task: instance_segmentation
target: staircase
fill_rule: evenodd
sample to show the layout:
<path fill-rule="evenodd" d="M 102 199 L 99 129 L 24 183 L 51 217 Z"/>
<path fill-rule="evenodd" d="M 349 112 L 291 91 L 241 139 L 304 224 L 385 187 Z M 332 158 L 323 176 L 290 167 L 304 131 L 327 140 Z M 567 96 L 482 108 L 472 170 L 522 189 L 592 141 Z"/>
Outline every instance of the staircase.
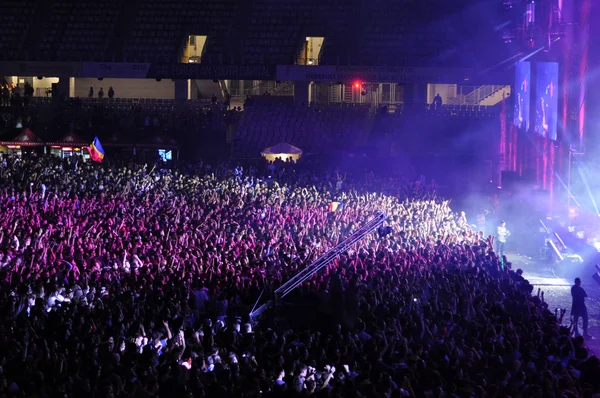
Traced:
<path fill-rule="evenodd" d="M 493 106 L 502 101 L 502 97 L 503 93 L 510 94 L 510 86 L 506 85 L 486 85 L 478 87 L 470 93 L 464 96 L 461 105 L 478 105 Z"/>
<path fill-rule="evenodd" d="M 219 102 L 222 102 L 224 97 L 220 81 L 206 80 L 194 80 L 194 84 L 192 87 L 197 89 L 191 93 L 191 98 L 196 98 L 199 91 L 201 99 L 210 99 L 214 94 Z"/>

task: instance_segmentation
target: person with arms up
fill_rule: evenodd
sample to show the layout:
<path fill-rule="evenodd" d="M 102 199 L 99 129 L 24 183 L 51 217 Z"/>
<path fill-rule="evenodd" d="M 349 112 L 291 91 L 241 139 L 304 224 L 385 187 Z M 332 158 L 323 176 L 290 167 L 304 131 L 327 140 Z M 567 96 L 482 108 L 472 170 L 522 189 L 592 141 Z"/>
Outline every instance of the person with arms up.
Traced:
<path fill-rule="evenodd" d="M 579 317 L 583 318 L 582 319 L 583 327 L 583 336 L 586 338 L 592 339 L 592 336 L 588 334 L 588 315 L 587 308 L 585 302 L 585 298 L 588 297 L 586 292 L 581 286 L 581 282 L 580 278 L 575 278 L 575 284 L 571 287 L 572 303 L 571 315 L 573 318 L 573 327 L 575 335 L 578 336 L 579 335 L 578 326 Z"/>

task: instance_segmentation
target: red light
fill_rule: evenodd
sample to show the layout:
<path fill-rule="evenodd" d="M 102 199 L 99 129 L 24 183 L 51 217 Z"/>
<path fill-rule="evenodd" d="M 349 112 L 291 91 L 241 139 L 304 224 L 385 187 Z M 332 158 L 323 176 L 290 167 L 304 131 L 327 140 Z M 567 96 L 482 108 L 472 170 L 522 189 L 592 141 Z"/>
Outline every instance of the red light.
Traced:
<path fill-rule="evenodd" d="M 355 88 L 359 88 L 360 86 L 360 84 L 359 83 L 355 83 Z"/>

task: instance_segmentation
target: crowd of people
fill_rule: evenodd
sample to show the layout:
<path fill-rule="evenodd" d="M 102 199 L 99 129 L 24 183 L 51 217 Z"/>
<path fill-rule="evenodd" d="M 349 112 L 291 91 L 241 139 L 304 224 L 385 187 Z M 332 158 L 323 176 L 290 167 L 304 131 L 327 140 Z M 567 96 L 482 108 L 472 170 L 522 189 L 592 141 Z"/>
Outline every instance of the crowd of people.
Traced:
<path fill-rule="evenodd" d="M 35 156 L 3 159 L 0 165 L 0 319 L 0 396 L 52 397 L 56 396 L 125 397 L 187 396 L 226 397 L 539 397 L 590 397 L 600 390 L 600 360 L 588 354 L 582 337 L 572 338 L 543 299 L 510 263 L 493 252 L 494 241 L 472 229 L 463 213 L 453 213 L 449 201 L 438 198 L 422 181 L 382 178 L 372 174 L 342 177 L 339 172 L 316 171 L 283 162 L 264 169 L 233 167 L 229 165 L 179 164 L 167 167 L 107 160 L 104 164 L 85 163 L 80 160 Z M 268 297 L 277 287 L 381 212 L 387 216 L 387 234 L 373 233 L 352 247 L 298 290 L 319 299 L 314 312 L 342 303 L 349 317 L 330 328 L 296 318 L 293 328 L 276 310 L 266 312 L 254 324 L 247 315 L 263 290 Z"/>

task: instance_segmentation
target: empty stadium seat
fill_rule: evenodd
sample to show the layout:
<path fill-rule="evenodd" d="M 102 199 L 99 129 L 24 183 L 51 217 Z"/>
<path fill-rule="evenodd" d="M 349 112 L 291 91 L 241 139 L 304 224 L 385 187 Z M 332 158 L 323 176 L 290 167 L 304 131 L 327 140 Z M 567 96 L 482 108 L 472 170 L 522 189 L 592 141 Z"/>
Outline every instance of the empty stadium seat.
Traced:
<path fill-rule="evenodd" d="M 293 64 L 301 57 L 306 37 L 324 37 L 320 64 L 386 65 L 447 65 L 456 61 L 467 63 L 472 62 L 464 36 L 478 36 L 464 30 L 476 26 L 473 14 L 460 17 L 467 0 L 448 1 L 439 0 L 421 1 L 299 0 L 174 0 L 98 1 L 90 0 L 35 0 L 25 8 L 22 2 L 7 0 L 0 3 L 0 13 L 3 17 L 3 33 L 0 37 L 0 57 L 7 59 L 31 59 L 61 61 L 112 61 L 116 58 L 132 62 L 155 61 L 179 62 L 183 54 L 185 41 L 189 35 L 208 36 L 202 57 L 202 63 L 219 64 L 263 63 L 274 64 Z M 461 24 L 461 18 L 465 18 L 467 23 Z"/>
<path fill-rule="evenodd" d="M 236 131 L 235 140 L 238 144 L 234 149 L 234 154 L 238 157 L 257 157 L 264 148 L 281 142 L 285 142 L 300 147 L 306 152 L 320 153 L 326 148 L 342 148 L 355 145 L 368 130 L 367 126 L 369 109 L 364 107 L 315 106 L 311 107 L 293 104 L 253 104 L 247 108 Z"/>
<path fill-rule="evenodd" d="M 28 29 L 34 13 L 34 7 L 23 6 L 23 2 L 13 0 L 4 0 L 0 2 L 1 29 L 0 40 L 0 57 L 4 59 L 18 59 L 22 54 L 20 50 L 23 44 L 24 34 Z"/>

